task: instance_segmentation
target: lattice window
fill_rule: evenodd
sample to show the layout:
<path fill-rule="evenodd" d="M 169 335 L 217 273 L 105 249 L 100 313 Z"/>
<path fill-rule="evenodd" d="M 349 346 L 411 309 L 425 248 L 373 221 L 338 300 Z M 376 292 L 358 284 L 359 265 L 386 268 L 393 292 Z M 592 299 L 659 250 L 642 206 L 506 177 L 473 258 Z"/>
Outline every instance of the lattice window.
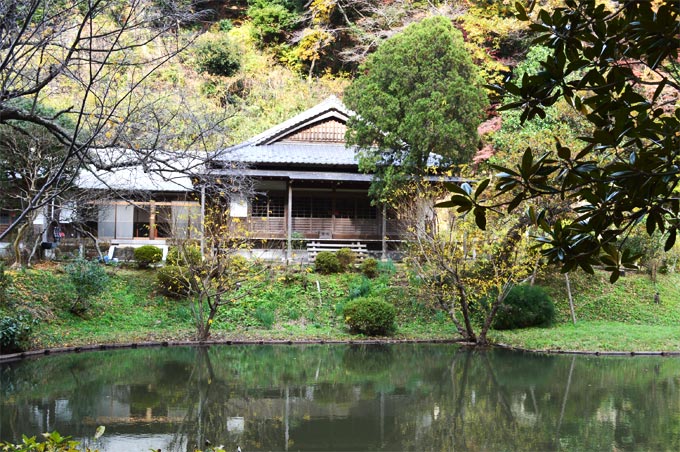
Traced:
<path fill-rule="evenodd" d="M 257 196 L 251 202 L 251 216 L 263 218 L 272 217 L 284 217 L 284 197 L 275 197 Z"/>

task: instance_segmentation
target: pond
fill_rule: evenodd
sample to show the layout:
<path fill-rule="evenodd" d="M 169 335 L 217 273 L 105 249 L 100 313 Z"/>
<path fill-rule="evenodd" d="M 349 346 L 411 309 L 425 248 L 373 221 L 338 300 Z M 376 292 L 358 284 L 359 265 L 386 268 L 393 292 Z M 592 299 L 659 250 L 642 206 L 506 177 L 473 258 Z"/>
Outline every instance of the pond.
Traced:
<path fill-rule="evenodd" d="M 21 434 L 35 435 L 56 429 L 103 451 L 191 451 L 208 443 L 225 446 L 227 451 L 284 450 L 400 450 L 680 450 L 680 359 L 656 357 L 603 357 L 526 354 L 497 349 L 474 350 L 449 344 L 399 344 L 391 345 L 236 345 L 205 348 L 147 348 L 52 356 L 0 365 L 0 439 L 18 442 Z M 96 441 L 92 438 L 98 425 L 107 427 L 104 436 Z"/>

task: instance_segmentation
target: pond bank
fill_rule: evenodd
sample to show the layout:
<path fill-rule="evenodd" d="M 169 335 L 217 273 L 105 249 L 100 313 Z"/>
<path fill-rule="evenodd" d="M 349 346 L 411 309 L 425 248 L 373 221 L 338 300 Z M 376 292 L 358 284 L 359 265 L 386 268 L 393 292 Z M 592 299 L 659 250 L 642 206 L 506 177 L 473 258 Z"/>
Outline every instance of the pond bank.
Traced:
<path fill-rule="evenodd" d="M 396 339 L 383 338 L 379 339 L 329 339 L 296 339 L 286 340 L 264 339 L 240 339 L 197 341 L 160 341 L 100 344 L 66 347 L 57 347 L 0 355 L 0 363 L 9 362 L 58 354 L 89 352 L 120 349 L 130 349 L 160 347 L 171 347 L 229 345 L 272 345 L 341 344 L 376 345 L 399 344 L 458 344 L 465 347 L 476 347 L 476 344 L 466 342 L 461 339 Z M 600 351 L 549 349 L 530 349 L 502 344 L 492 344 L 488 347 L 535 354 L 578 355 L 605 356 L 656 356 L 667 357 L 680 356 L 680 351 Z"/>

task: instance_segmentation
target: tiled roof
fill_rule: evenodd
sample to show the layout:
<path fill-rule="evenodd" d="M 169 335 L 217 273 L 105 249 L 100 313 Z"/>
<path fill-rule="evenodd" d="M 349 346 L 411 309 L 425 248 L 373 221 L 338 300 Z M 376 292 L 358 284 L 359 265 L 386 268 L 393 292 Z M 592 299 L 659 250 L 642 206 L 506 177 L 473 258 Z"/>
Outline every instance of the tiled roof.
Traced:
<path fill-rule="evenodd" d="M 271 145 L 259 146 L 251 146 L 240 148 L 224 150 L 218 159 L 238 162 L 248 164 L 268 163 L 273 164 L 295 164 L 355 166 L 358 162 L 354 148 L 348 148 L 343 144 L 339 143 L 321 144 L 291 143 L 276 143 Z"/>
<path fill-rule="evenodd" d="M 357 161 L 354 149 L 347 149 L 343 143 L 300 143 L 286 142 L 284 138 L 304 128 L 321 122 L 333 120 L 345 123 L 354 113 L 347 109 L 337 97 L 331 96 L 321 103 L 280 124 L 273 127 L 237 145 L 216 152 L 214 160 L 233 161 L 249 164 L 257 163 L 288 164 L 345 165 L 356 165 Z"/>

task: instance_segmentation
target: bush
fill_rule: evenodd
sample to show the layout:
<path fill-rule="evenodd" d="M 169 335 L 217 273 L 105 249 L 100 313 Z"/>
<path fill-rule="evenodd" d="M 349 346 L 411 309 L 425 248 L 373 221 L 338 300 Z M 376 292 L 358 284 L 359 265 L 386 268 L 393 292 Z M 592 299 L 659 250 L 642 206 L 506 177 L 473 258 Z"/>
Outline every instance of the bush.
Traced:
<path fill-rule="evenodd" d="M 389 334 L 394 330 L 395 312 L 395 308 L 390 304 L 383 301 L 367 298 L 358 298 L 348 302 L 344 308 L 344 312 L 345 322 L 352 332 L 361 333 L 372 336 Z"/>
<path fill-rule="evenodd" d="M 5 353 L 5 354 L 17 352 L 24 350 L 31 332 L 33 321 L 29 316 L 21 314 L 14 316 L 5 316 L 0 319 L 0 354 Z"/>
<path fill-rule="evenodd" d="M 197 42 L 194 51 L 196 68 L 198 72 L 206 72 L 211 75 L 229 77 L 236 73 L 240 67 L 240 57 L 238 51 L 229 38 L 225 35 L 221 35 L 215 38 L 206 37 Z"/>
<path fill-rule="evenodd" d="M 553 323 L 555 315 L 555 308 L 553 302 L 544 289 L 538 286 L 520 285 L 512 289 L 499 309 L 492 324 L 493 328 L 499 330 L 521 328 L 536 326 L 549 326 Z"/>
<path fill-rule="evenodd" d="M 162 259 L 162 254 L 163 254 L 161 249 L 152 245 L 145 245 L 140 247 L 139 247 L 134 250 L 134 258 L 139 268 L 148 268 L 152 264 L 159 263 Z"/>
<path fill-rule="evenodd" d="M 90 306 L 90 299 L 102 293 L 105 289 L 109 281 L 109 277 L 103 266 L 96 262 L 79 259 L 65 267 L 65 271 L 76 292 L 76 299 L 72 304 L 70 308 L 71 312 L 78 314 L 84 313 Z"/>
<path fill-rule="evenodd" d="M 369 257 L 364 260 L 361 265 L 360 269 L 362 274 L 368 278 L 375 278 L 378 274 L 378 260 Z"/>
<path fill-rule="evenodd" d="M 342 268 L 339 260 L 335 253 L 327 251 L 322 251 L 317 254 L 315 262 L 315 272 L 323 274 L 329 274 L 336 273 L 340 272 Z"/>
<path fill-rule="evenodd" d="M 172 298 L 182 298 L 188 296 L 190 292 L 190 280 L 187 269 L 176 265 L 166 265 L 158 270 L 156 283 L 160 292 Z"/>
<path fill-rule="evenodd" d="M 342 248 L 335 253 L 338 260 L 340 264 L 341 271 L 346 271 L 354 264 L 355 260 L 355 253 L 351 249 L 347 248 Z"/>
<path fill-rule="evenodd" d="M 200 264 L 202 260 L 201 251 L 199 245 L 190 245 L 179 248 L 181 247 L 174 246 L 169 249 L 166 259 L 167 265 L 174 266 L 196 266 Z"/>

